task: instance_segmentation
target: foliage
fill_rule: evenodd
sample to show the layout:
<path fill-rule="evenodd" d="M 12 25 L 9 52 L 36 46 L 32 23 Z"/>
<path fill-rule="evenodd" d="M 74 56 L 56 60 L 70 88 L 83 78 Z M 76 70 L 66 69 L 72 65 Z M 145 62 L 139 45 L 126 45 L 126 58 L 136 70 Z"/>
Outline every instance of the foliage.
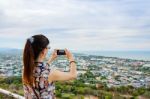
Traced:
<path fill-rule="evenodd" d="M 77 97 L 81 99 L 84 99 L 84 96 L 89 95 L 96 96 L 100 98 L 101 99 L 122 99 L 125 98 L 121 95 L 128 94 L 134 97 L 132 97 L 132 99 L 135 99 L 139 96 L 143 96 L 149 98 L 150 98 L 150 88 L 148 89 L 147 89 L 143 87 L 139 88 L 135 88 L 131 86 L 126 86 L 114 87 L 108 88 L 106 83 L 100 82 L 98 82 L 102 87 L 97 88 L 95 84 L 95 76 L 92 72 L 88 70 L 85 74 L 81 74 L 78 79 L 70 81 L 62 82 L 55 82 L 55 88 L 56 86 L 55 94 L 56 92 L 56 97 L 58 97 L 62 99 L 72 99 L 75 97 Z M 22 95 L 23 95 L 23 88 L 22 84 L 21 77 L 8 77 L 6 78 L 0 78 L 0 87 L 16 93 Z M 101 77 L 101 79 L 106 79 L 105 77 Z M 3 95 L 0 95 L 0 99 L 2 96 Z"/>

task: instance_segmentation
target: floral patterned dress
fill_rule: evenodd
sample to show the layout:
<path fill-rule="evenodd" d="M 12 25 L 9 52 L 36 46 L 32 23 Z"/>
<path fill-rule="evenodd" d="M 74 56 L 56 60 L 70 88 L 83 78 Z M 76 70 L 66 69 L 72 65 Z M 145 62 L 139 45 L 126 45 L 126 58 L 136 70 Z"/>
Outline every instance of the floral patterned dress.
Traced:
<path fill-rule="evenodd" d="M 39 99 L 56 99 L 55 96 L 55 87 L 54 82 L 49 83 L 48 80 L 48 76 L 50 72 L 54 69 L 51 65 L 50 67 L 49 64 L 42 62 L 37 62 L 39 63 L 35 62 L 37 63 L 36 67 L 35 67 L 33 72 L 35 79 L 35 84 L 33 88 L 34 88 L 34 91 L 30 86 L 23 84 L 24 92 L 25 99 L 37 99 L 37 97 L 34 92 L 35 89 L 36 94 L 41 98 Z"/>

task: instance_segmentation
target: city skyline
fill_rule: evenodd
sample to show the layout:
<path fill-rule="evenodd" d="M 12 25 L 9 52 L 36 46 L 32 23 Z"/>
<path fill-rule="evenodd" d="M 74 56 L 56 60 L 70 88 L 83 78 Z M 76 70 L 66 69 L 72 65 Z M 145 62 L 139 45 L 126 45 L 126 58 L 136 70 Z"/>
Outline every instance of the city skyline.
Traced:
<path fill-rule="evenodd" d="M 106 0 L 108 1 L 100 0 L 101 1 L 95 0 L 69 0 L 71 1 L 65 0 L 46 0 L 42 1 L 38 0 L 31 1 L 25 0 L 13 0 L 15 1 L 7 0 L 2 0 L 0 3 L 0 48 L 12 48 L 23 49 L 26 39 L 31 36 L 35 34 L 43 34 L 47 36 L 51 42 L 50 45 L 53 48 L 68 48 L 72 50 L 101 50 L 99 51 L 108 50 L 149 50 L 150 46 L 149 41 L 150 43 L 150 9 L 149 5 L 150 1 L 146 0 Z"/>

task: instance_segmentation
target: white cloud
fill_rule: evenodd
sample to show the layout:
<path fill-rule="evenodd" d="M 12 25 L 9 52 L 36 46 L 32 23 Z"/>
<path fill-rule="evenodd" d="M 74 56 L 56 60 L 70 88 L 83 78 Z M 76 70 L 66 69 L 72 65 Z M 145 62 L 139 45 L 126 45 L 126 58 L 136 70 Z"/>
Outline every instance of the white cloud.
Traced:
<path fill-rule="evenodd" d="M 16 47 L 22 48 L 25 42 L 26 38 L 38 33 L 42 33 L 46 35 L 50 38 L 53 47 L 68 47 L 72 49 L 86 50 L 90 49 L 91 50 L 109 50 L 110 48 L 113 50 L 133 50 L 133 49 L 137 50 L 141 49 L 146 50 L 150 47 L 149 42 L 142 36 L 146 36 L 150 37 L 150 21 L 149 16 L 150 18 L 150 8 L 148 4 L 150 3 L 148 0 L 119 0 L 121 1 L 115 0 L 106 0 L 108 1 L 103 0 L 99 1 L 99 0 L 40 0 L 1 0 L 0 3 L 0 38 L 4 41 L 12 40 L 11 44 L 6 42 L 4 46 L 1 41 L 0 47 L 12 47 L 11 45 L 15 44 L 19 45 Z M 129 36 L 132 43 L 127 42 Z M 142 42 L 137 44 L 137 41 L 141 41 Z M 134 38 L 137 34 L 138 38 Z M 14 39 L 17 41 L 13 41 Z M 18 43 L 15 42 L 18 41 Z M 126 44 L 126 46 L 123 45 Z"/>

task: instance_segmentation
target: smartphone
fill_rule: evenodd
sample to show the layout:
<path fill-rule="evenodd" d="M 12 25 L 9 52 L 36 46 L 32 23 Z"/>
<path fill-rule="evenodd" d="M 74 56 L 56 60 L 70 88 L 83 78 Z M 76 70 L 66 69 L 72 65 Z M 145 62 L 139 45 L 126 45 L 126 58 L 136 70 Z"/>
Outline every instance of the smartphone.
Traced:
<path fill-rule="evenodd" d="M 66 55 L 65 50 L 57 50 L 57 55 Z"/>

